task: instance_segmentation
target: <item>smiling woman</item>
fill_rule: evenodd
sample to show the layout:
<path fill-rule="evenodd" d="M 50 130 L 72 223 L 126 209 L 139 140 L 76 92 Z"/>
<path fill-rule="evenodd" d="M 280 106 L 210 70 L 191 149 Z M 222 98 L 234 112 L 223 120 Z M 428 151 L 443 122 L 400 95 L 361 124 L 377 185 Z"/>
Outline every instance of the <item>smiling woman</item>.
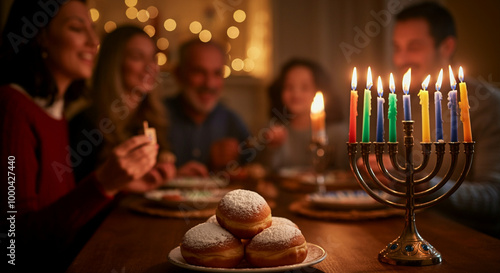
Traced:
<path fill-rule="evenodd" d="M 74 159 L 71 155 L 68 138 L 67 123 L 63 115 L 64 104 L 79 95 L 83 88 L 83 82 L 91 76 L 98 43 L 89 14 L 88 9 L 83 1 L 70 0 L 66 1 L 56 0 L 40 1 L 16 0 L 13 4 L 3 33 L 0 48 L 0 129 L 3 133 L 1 137 L 0 161 L 3 177 L 9 177 L 9 185 L 0 189 L 0 200 L 2 204 L 9 204 L 9 211 L 2 211 L 2 218 L 11 220 L 1 222 L 0 233 L 7 233 L 10 248 L 2 247 L 3 252 L 9 250 L 8 263 L 2 259 L 0 272 L 62 272 L 89 236 L 95 216 L 106 207 L 119 190 L 132 190 L 143 191 L 158 186 L 139 179 L 151 170 L 156 162 L 157 148 L 146 136 L 134 136 L 120 144 L 98 170 L 83 178 L 76 187 L 72 166 Z M 11 39 L 15 33 L 19 39 Z"/>

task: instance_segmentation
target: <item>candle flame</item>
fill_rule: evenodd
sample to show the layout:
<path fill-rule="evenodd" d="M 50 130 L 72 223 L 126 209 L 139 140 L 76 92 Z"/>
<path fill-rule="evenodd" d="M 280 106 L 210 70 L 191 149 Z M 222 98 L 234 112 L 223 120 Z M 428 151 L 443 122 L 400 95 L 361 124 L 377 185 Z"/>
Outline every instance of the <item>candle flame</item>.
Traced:
<path fill-rule="evenodd" d="M 456 89 L 456 82 L 452 69 L 450 64 L 449 67 L 449 73 L 450 81 L 450 85 L 453 91 L 454 90 Z"/>
<path fill-rule="evenodd" d="M 409 93 L 409 89 L 411 81 L 411 68 L 409 68 L 407 72 L 404 74 L 403 81 L 403 90 L 406 95 Z"/>
<path fill-rule="evenodd" d="M 390 79 L 389 88 L 392 93 L 396 92 L 395 91 L 395 85 L 394 78 L 392 73 L 390 73 Z"/>
<path fill-rule="evenodd" d="M 311 105 L 311 113 L 318 114 L 316 113 L 320 113 L 324 111 L 324 100 L 323 95 L 321 91 L 317 91 Z"/>
<path fill-rule="evenodd" d="M 464 73 L 461 65 L 459 68 L 459 75 L 458 75 L 460 82 L 463 82 L 464 78 Z"/>
<path fill-rule="evenodd" d="M 367 76 L 366 89 L 370 90 L 370 89 L 373 85 L 372 76 L 371 69 L 369 66 L 368 69 Z"/>
<path fill-rule="evenodd" d="M 380 76 L 378 76 L 377 91 L 380 97 L 382 97 L 383 93 L 383 88 L 382 81 Z"/>
<path fill-rule="evenodd" d="M 430 75 L 428 75 L 422 83 L 422 89 L 425 90 L 426 90 L 430 81 Z"/>
<path fill-rule="evenodd" d="M 352 76 L 351 87 L 352 90 L 356 90 L 357 84 L 357 76 L 356 67 L 354 67 Z"/>
<path fill-rule="evenodd" d="M 442 83 L 443 77 L 443 69 L 441 69 L 439 74 L 438 79 L 435 85 L 436 91 L 440 91 Z"/>

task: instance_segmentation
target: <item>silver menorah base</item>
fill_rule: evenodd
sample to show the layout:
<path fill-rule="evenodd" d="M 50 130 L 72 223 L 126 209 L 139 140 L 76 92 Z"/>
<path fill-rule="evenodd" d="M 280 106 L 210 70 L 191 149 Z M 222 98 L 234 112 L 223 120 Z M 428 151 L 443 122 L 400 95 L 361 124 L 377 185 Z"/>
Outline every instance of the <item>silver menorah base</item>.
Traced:
<path fill-rule="evenodd" d="M 390 264 L 399 265 L 417 266 L 438 264 L 442 261 L 441 254 L 429 243 L 421 237 L 417 230 L 415 222 L 415 210 L 430 207 L 447 198 L 457 190 L 465 179 L 471 167 L 474 150 L 474 142 L 463 142 L 466 161 L 465 166 L 455 184 L 445 193 L 429 201 L 416 202 L 416 200 L 424 198 L 437 191 L 445 185 L 455 171 L 460 146 L 459 142 L 449 142 L 451 161 L 448 171 L 438 184 L 421 191 L 416 192 L 415 187 L 428 182 L 437 175 L 441 168 L 445 152 L 446 143 L 442 142 L 434 143 L 437 161 L 431 173 L 416 180 L 414 175 L 423 171 L 427 166 L 431 155 L 432 143 L 421 143 L 422 147 L 423 160 L 418 167 L 414 167 L 413 156 L 414 139 L 413 134 L 413 121 L 403 121 L 404 129 L 404 143 L 406 152 L 404 165 L 400 164 L 397 159 L 398 149 L 398 143 L 389 143 L 379 142 L 375 143 L 375 153 L 377 164 L 385 177 L 394 184 L 402 186 L 406 191 L 393 189 L 382 183 L 375 174 L 369 160 L 372 143 L 361 143 L 361 154 L 364 168 L 378 189 L 383 191 L 394 197 L 403 198 L 404 204 L 395 201 L 382 198 L 366 182 L 358 169 L 356 155 L 359 143 L 347 143 L 350 166 L 359 184 L 368 194 L 379 202 L 392 207 L 405 210 L 405 225 L 401 235 L 380 252 L 378 256 L 379 261 Z M 383 157 L 386 144 L 389 148 L 389 155 L 392 167 L 400 175 L 406 179 L 399 178 L 387 170 L 384 164 Z"/>

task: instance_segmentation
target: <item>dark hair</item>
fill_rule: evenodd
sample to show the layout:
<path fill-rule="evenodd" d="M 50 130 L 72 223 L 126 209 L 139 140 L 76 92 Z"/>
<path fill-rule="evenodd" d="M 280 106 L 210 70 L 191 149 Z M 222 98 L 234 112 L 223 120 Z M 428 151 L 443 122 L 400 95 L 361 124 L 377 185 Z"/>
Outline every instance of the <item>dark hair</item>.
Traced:
<path fill-rule="evenodd" d="M 190 51 L 193 47 L 200 46 L 213 47 L 220 51 L 221 55 L 224 59 L 225 60 L 226 59 L 226 55 L 224 50 L 222 46 L 218 43 L 213 41 L 205 42 L 202 41 L 198 39 L 192 39 L 185 42 L 180 46 L 179 51 L 179 61 L 176 69 L 178 73 L 185 68 L 186 64 L 187 64 L 189 59 Z"/>
<path fill-rule="evenodd" d="M 331 102 L 336 104 L 338 101 L 332 91 L 330 80 L 325 70 L 317 63 L 313 61 L 305 59 L 294 58 L 285 63 L 282 67 L 279 75 L 269 88 L 268 93 L 270 101 L 270 117 L 274 117 L 273 109 L 276 109 L 281 112 L 285 107 L 282 100 L 282 94 L 284 87 L 284 83 L 286 76 L 291 69 L 297 67 L 305 67 L 311 71 L 313 76 L 316 87 L 323 92 L 325 103 L 325 110 L 327 118 L 329 122 L 340 121 L 342 118 L 342 107 L 337 107 L 333 105 L 327 105 Z"/>
<path fill-rule="evenodd" d="M 58 12 L 63 4 L 70 0 L 54 0 L 44 1 L 22 0 L 15 0 L 10 10 L 8 18 L 1 36 L 0 47 L 0 85 L 15 83 L 21 86 L 33 97 L 38 97 L 47 99 L 47 106 L 51 105 L 57 97 L 58 91 L 54 78 L 45 63 L 42 56 L 43 50 L 40 42 L 39 35 L 46 29 Z M 65 100 L 70 101 L 76 99 L 82 92 L 85 85 L 84 79 L 72 83 L 65 94 Z"/>
<path fill-rule="evenodd" d="M 418 4 L 406 8 L 399 13 L 396 17 L 396 21 L 404 21 L 412 19 L 423 19 L 428 22 L 430 34 L 434 38 L 435 46 L 439 46 L 447 37 L 457 37 L 455 25 L 453 17 L 449 11 L 445 8 L 437 3 L 431 2 L 426 2 Z"/>

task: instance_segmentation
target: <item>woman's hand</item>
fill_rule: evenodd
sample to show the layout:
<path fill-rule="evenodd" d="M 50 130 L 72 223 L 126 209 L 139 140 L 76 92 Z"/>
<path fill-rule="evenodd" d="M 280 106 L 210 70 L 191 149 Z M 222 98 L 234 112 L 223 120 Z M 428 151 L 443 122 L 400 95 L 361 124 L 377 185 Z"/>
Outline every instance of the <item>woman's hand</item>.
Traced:
<path fill-rule="evenodd" d="M 158 145 L 152 144 L 148 137 L 143 135 L 133 137 L 114 148 L 107 161 L 97 169 L 96 174 L 97 179 L 101 184 L 107 195 L 114 195 L 119 191 L 128 187 L 136 190 L 149 189 L 148 185 L 139 185 L 144 182 L 142 178 L 155 166 L 158 149 Z"/>

